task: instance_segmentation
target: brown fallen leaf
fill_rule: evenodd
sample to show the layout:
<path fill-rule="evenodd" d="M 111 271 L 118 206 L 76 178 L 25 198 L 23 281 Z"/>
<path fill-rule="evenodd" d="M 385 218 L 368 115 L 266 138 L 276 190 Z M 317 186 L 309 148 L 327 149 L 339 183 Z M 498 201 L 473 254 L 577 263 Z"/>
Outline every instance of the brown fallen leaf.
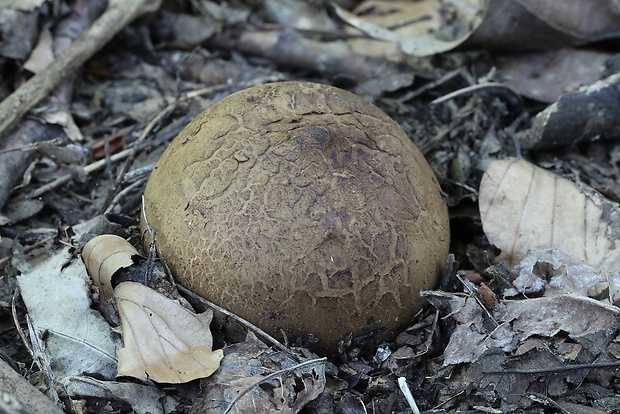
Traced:
<path fill-rule="evenodd" d="M 406 55 L 425 56 L 456 50 L 486 49 L 504 52 L 551 48 L 584 44 L 619 37 L 620 11 L 613 0 L 574 0 L 566 3 L 550 0 L 454 0 L 445 1 L 429 0 L 410 2 L 401 2 L 381 0 L 366 0 L 351 13 L 335 5 L 335 12 L 344 21 L 374 39 L 379 39 L 400 47 Z"/>
<path fill-rule="evenodd" d="M 581 45 L 606 39 L 617 37 L 620 15 L 613 0 L 575 0 L 568 2 L 560 2 L 552 0 L 490 0 L 484 21 L 462 46 L 466 48 L 481 48 L 502 51 L 530 50 L 572 45 Z"/>
<path fill-rule="evenodd" d="M 118 369 L 118 376 L 129 376 L 144 380 L 148 379 L 163 383 L 182 383 L 209 376 L 218 369 L 223 354 L 222 350 L 212 350 L 212 337 L 209 327 L 213 314 L 210 310 L 199 314 L 195 314 L 184 308 L 179 303 L 164 296 L 141 284 L 133 282 L 123 282 L 115 288 L 117 305 L 121 320 L 121 327 L 124 346 L 118 353 L 119 364 Z"/>
<path fill-rule="evenodd" d="M 523 259 L 528 250 L 557 248 L 575 259 L 583 260 L 602 270 L 620 271 L 620 216 L 618 205 L 583 185 L 578 186 L 574 183 L 551 173 L 522 159 L 510 158 L 491 162 L 484 175 L 479 190 L 479 205 L 483 229 L 489 241 L 502 250 L 497 260 L 511 268 Z"/>
<path fill-rule="evenodd" d="M 89 241 L 84 247 L 82 251 L 82 258 L 93 281 L 98 288 L 101 296 L 100 302 L 107 302 L 113 295 L 112 276 L 120 269 L 126 268 L 134 264 L 134 257 L 139 256 L 138 252 L 131 244 L 121 237 L 114 235 L 107 234 L 98 236 Z"/>

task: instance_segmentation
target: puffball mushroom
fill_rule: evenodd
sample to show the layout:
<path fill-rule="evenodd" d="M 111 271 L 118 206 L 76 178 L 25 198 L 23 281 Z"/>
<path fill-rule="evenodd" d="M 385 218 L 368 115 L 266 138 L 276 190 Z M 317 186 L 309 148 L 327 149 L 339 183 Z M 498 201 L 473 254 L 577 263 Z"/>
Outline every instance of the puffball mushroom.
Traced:
<path fill-rule="evenodd" d="M 426 160 L 396 122 L 375 106 L 353 94 L 334 87 L 306 82 L 284 82 L 262 85 L 237 92 L 206 109 L 175 138 L 156 165 L 144 192 L 142 230 L 146 232 L 146 222 L 155 231 L 161 254 L 178 281 L 191 290 L 241 316 L 279 339 L 284 332 L 289 340 L 311 334 L 318 339 L 315 350 L 331 355 L 345 336 L 375 331 L 374 342 L 390 338 L 408 325 L 423 304 L 418 291 L 435 287 L 449 249 L 449 226 L 446 206 L 436 179 Z"/>

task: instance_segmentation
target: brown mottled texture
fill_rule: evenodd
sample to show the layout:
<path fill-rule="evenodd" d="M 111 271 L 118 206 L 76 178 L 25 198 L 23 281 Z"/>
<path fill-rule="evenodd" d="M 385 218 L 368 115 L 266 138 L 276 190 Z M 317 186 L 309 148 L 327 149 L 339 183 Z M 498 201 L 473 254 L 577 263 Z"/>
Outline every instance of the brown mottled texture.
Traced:
<path fill-rule="evenodd" d="M 183 130 L 160 159 L 145 189 L 145 211 L 166 259 L 180 283 L 279 337 L 282 328 L 291 340 L 302 334 L 315 334 L 319 352 L 334 353 L 338 343 L 349 331 L 356 335 L 377 328 L 385 328 L 377 339 L 386 338 L 405 327 L 422 304 L 418 291 L 434 287 L 448 252 L 449 238 L 447 210 L 432 170 L 406 134 L 382 111 L 354 94 L 329 86 L 300 82 L 285 82 L 255 87 L 236 93 L 207 109 Z"/>

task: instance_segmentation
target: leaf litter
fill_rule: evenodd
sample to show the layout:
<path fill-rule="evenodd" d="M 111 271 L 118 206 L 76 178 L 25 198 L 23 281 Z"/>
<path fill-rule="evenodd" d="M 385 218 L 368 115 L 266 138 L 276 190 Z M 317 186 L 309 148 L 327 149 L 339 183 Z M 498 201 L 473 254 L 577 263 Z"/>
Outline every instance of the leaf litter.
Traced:
<path fill-rule="evenodd" d="M 164 387 L 147 381 L 102 379 L 92 370 L 115 372 L 114 352 L 100 352 L 100 344 L 72 325 L 90 325 L 99 296 L 89 294 L 85 271 L 67 250 L 50 253 L 62 244 L 81 246 L 73 230 L 92 226 L 101 211 L 108 212 L 92 235 L 113 231 L 137 245 L 133 223 L 140 204 L 140 174 L 155 162 L 164 146 L 193 115 L 232 90 L 268 79 L 307 78 L 309 73 L 361 93 L 393 115 L 425 153 L 439 178 L 451 209 L 456 260 L 447 267 L 442 290 L 426 294 L 441 314 L 429 307 L 393 342 L 366 350 L 363 338 L 350 338 L 337 361 L 293 368 L 317 357 L 290 337 L 292 354 L 263 345 L 217 311 L 211 324 L 214 348 L 223 350 L 222 367 L 200 382 L 221 410 L 242 408 L 256 412 L 408 412 L 410 408 L 399 391 L 402 377 L 422 410 L 509 412 L 554 410 L 608 412 L 619 406 L 615 359 L 620 353 L 617 322 L 618 285 L 613 246 L 600 237 L 595 244 L 602 253 L 584 258 L 565 246 L 539 243 L 555 231 L 538 222 L 531 231 L 511 232 L 529 241 L 516 250 L 493 240 L 493 231 L 498 221 L 514 224 L 514 208 L 498 214 L 495 226 L 481 221 L 475 210 L 479 183 L 492 160 L 520 154 L 521 143 L 528 160 L 577 181 L 577 193 L 570 184 L 552 192 L 569 196 L 567 213 L 593 202 L 600 236 L 607 231 L 609 242 L 618 239 L 613 222 L 613 203 L 618 201 L 618 151 L 614 135 L 595 129 L 608 121 L 588 124 L 584 134 L 565 133 L 561 141 L 549 134 L 570 117 L 571 101 L 590 109 L 604 103 L 614 92 L 614 59 L 606 61 L 606 73 L 598 71 L 599 63 L 615 51 L 570 46 L 615 36 L 617 14 L 611 1 L 576 2 L 558 11 L 535 2 L 484 2 L 472 16 L 440 8 L 450 2 L 419 1 L 421 16 L 411 4 L 368 1 L 354 8 L 340 1 L 340 20 L 321 6 L 307 8 L 309 27 L 301 16 L 287 19 L 285 12 L 296 11 L 288 2 L 271 1 L 268 11 L 238 3 L 200 2 L 202 16 L 172 9 L 131 26 L 124 38 L 90 62 L 65 108 L 45 104 L 36 117 L 51 130 L 10 140 L 0 153 L 0 202 L 3 206 L 0 260 L 7 284 L 1 287 L 6 299 L 12 294 L 11 279 L 18 274 L 60 275 L 58 286 L 44 277 L 21 292 L 32 320 L 33 334 L 49 356 L 61 399 L 93 409 L 101 403 L 121 412 L 190 412 L 198 381 Z M 24 14 L 2 7 L 2 20 L 21 29 L 7 32 L 0 47 L 3 59 L 24 62 L 31 55 L 32 70 L 43 71 L 51 48 L 35 23 L 51 15 L 34 1 Z M 555 78 L 543 52 L 529 51 L 516 71 L 497 65 L 505 51 L 518 51 L 524 44 L 561 45 L 566 61 L 588 59 L 588 64 Z M 428 59 L 403 53 L 402 44 L 419 45 L 424 36 L 436 36 L 442 28 L 454 35 L 446 41 L 478 52 L 436 54 Z M 557 104 L 537 118 L 538 130 L 530 128 L 532 114 L 543 108 L 540 103 L 525 101 L 513 106 L 514 93 Z M 5 65 L 6 81 L 2 86 L 3 97 L 27 79 L 23 72 Z M 77 343 L 75 363 L 104 355 L 105 369 L 88 363 L 71 365 L 60 348 Z M 569 228 L 583 220 L 583 207 L 556 239 L 584 243 Z M 187 310 L 189 306 L 158 278 L 154 288 Z M 118 335 L 101 318 L 99 331 L 118 350 L 121 346 Z M 553 176 L 532 195 L 544 201 L 559 182 Z M 184 33 L 184 22 L 217 22 L 199 31 Z M 239 401 L 223 385 L 226 381 L 244 383 Z M 599 76 L 606 79 L 594 89 L 577 90 L 580 82 L 592 83 Z M 75 296 L 73 307 L 51 298 L 65 293 Z M 51 306 L 38 310 L 36 295 L 49 296 Z M 369 39 L 347 23 L 392 43 Z M 510 194 L 522 184 L 514 181 L 502 182 Z M 65 272 L 81 273 L 74 283 L 64 282 Z M 157 111 L 180 96 L 180 100 L 161 116 Z M 533 79 L 516 87 L 512 80 L 525 75 Z M 554 83 L 539 95 L 540 78 Z M 596 59 L 578 58 L 584 50 L 597 53 Z M 10 34 L 17 33 L 29 41 L 17 43 Z M 607 230 L 598 218 L 601 210 L 606 216 Z M 533 150 L 542 138 L 545 151 Z M 58 309 L 77 309 L 70 317 Z M 84 156 L 91 147 L 100 155 Z M 38 53 L 30 54 L 40 37 Z M 13 337 L 3 349 L 15 347 Z M 610 199 L 585 188 L 587 184 Z M 558 96 L 573 89 L 575 96 Z M 532 19 L 540 23 L 533 32 Z"/>

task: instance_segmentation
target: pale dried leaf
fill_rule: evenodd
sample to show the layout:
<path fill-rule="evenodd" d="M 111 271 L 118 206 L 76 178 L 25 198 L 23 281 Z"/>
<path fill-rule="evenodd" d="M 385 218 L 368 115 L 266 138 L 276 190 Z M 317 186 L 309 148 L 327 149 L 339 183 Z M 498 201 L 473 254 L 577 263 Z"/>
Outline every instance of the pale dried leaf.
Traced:
<path fill-rule="evenodd" d="M 482 22 L 487 8 L 488 0 L 469 0 L 465 1 L 449 1 L 446 8 L 455 13 L 457 17 L 451 21 L 450 25 L 442 27 L 443 30 L 438 30 L 426 24 L 422 27 L 428 32 L 414 37 L 409 33 L 400 33 L 387 27 L 383 27 L 376 23 L 347 11 L 335 5 L 334 9 L 340 18 L 372 38 L 386 41 L 398 45 L 405 54 L 417 56 L 427 56 L 451 50 L 464 42 Z M 411 18 L 415 16 L 407 16 Z"/>
<path fill-rule="evenodd" d="M 128 382 L 103 381 L 87 376 L 74 376 L 65 378 L 60 382 L 69 397 L 73 397 L 77 400 L 86 396 L 103 399 L 106 401 L 119 401 L 130 406 L 135 414 L 164 414 L 164 408 L 162 403 L 165 398 L 170 399 L 175 398 L 154 386 Z"/>
<path fill-rule="evenodd" d="M 432 31 L 436 31 L 440 29 L 443 21 L 441 13 L 441 4 L 436 0 L 424 0 L 413 2 L 406 0 L 385 1 L 381 0 L 365 0 L 352 11 L 357 16 L 363 16 L 364 20 L 376 26 L 391 29 L 400 36 L 406 36 L 411 37 L 424 35 Z M 403 54 L 398 45 L 375 39 L 353 37 L 346 41 L 356 53 L 360 55 L 386 59 L 393 61 L 403 61 Z M 352 28 L 350 31 L 357 33 L 357 29 Z M 381 79 L 373 79 L 378 81 Z"/>
<path fill-rule="evenodd" d="M 51 124 L 62 126 L 64 131 L 69 139 L 73 142 L 81 142 L 85 140 L 71 113 L 65 108 L 56 108 L 52 106 L 49 110 L 37 114 L 48 123 Z"/>
<path fill-rule="evenodd" d="M 82 252 L 82 258 L 93 281 L 99 289 L 102 303 L 108 300 L 113 296 L 112 278 L 115 273 L 120 269 L 126 268 L 134 264 L 134 256 L 139 256 L 138 251 L 129 243 L 124 239 L 118 236 L 112 235 L 102 235 L 94 238 L 85 245 Z"/>
<path fill-rule="evenodd" d="M 513 287 L 504 291 L 504 296 L 513 296 L 519 293 L 530 295 L 539 295 L 543 292 L 545 296 L 568 294 L 585 296 L 597 299 L 606 299 L 615 305 L 620 304 L 620 273 L 600 271 L 590 264 L 584 261 L 575 259 L 556 249 L 548 250 L 531 250 L 525 257 L 514 269 L 514 274 L 518 277 L 512 282 Z"/>
<path fill-rule="evenodd" d="M 118 375 L 166 383 L 182 383 L 209 376 L 218 368 L 223 355 L 223 350 L 212 351 L 212 338 L 209 327 L 212 317 L 212 311 L 195 314 L 182 307 L 178 302 L 170 299 L 141 284 L 132 282 L 123 282 L 116 287 L 115 291 L 118 309 L 121 319 L 121 325 L 124 347 L 118 351 L 119 362 Z"/>
<path fill-rule="evenodd" d="M 53 44 L 53 37 L 51 31 L 48 29 L 43 29 L 40 34 L 38 42 L 25 63 L 23 64 L 23 68 L 33 73 L 38 73 L 46 68 L 54 61 Z"/>
<path fill-rule="evenodd" d="M 497 260 L 511 268 L 523 259 L 528 250 L 557 248 L 576 259 L 586 261 L 599 269 L 611 271 L 620 270 L 620 246 L 616 243 L 620 232 L 618 205 L 607 200 L 584 186 L 579 187 L 574 183 L 533 165 L 522 159 L 511 158 L 492 162 L 484 175 L 480 186 L 479 201 L 483 229 L 490 242 L 502 250 Z"/>
<path fill-rule="evenodd" d="M 101 378 L 110 379 L 116 375 L 116 350 L 111 338 L 109 326 L 99 313 L 92 309 L 89 294 L 90 283 L 83 263 L 78 260 L 71 260 L 72 256 L 67 247 L 37 266 L 33 270 L 18 277 L 17 281 L 30 315 L 39 329 L 49 331 L 49 337 L 46 342 L 46 351 L 50 357 L 55 374 L 60 378 L 73 375 L 83 375 L 84 372 L 97 373 Z"/>

